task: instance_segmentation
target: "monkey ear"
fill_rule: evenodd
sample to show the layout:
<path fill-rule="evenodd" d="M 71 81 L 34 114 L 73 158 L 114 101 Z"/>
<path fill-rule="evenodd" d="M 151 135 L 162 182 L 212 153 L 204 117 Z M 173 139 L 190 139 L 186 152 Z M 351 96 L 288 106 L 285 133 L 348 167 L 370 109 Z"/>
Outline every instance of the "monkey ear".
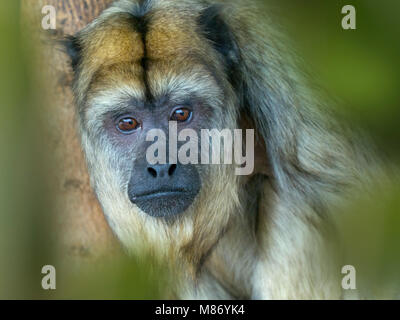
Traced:
<path fill-rule="evenodd" d="M 240 56 L 238 47 L 233 33 L 223 19 L 220 13 L 221 9 L 221 5 L 212 5 L 205 9 L 200 16 L 199 23 L 205 36 L 212 44 L 216 50 L 216 51 L 220 53 L 224 60 L 226 69 L 229 73 L 235 70 L 239 62 L 239 58 Z"/>
<path fill-rule="evenodd" d="M 61 41 L 64 48 L 64 50 L 68 55 L 70 58 L 70 62 L 72 67 L 74 71 L 76 71 L 81 59 L 81 53 L 82 49 L 78 38 L 73 36 L 68 36 L 63 40 Z"/>

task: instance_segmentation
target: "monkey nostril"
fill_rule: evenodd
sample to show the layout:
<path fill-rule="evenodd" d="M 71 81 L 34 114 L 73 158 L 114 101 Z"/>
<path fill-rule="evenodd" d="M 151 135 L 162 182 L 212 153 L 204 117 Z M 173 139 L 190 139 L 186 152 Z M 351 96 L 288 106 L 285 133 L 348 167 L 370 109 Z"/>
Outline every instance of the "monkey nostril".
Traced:
<path fill-rule="evenodd" d="M 166 178 L 173 175 L 176 169 L 177 165 L 175 164 L 171 165 L 171 166 L 167 164 L 165 165 L 160 165 L 150 166 L 146 168 L 148 173 L 154 178 Z"/>
<path fill-rule="evenodd" d="M 176 169 L 177 165 L 176 164 L 172 164 L 174 165 L 171 165 L 168 171 L 168 175 L 171 176 L 172 176 Z"/>
<path fill-rule="evenodd" d="M 150 167 L 148 167 L 147 170 L 150 174 L 151 175 L 155 178 L 157 177 L 157 172 L 154 168 Z"/>

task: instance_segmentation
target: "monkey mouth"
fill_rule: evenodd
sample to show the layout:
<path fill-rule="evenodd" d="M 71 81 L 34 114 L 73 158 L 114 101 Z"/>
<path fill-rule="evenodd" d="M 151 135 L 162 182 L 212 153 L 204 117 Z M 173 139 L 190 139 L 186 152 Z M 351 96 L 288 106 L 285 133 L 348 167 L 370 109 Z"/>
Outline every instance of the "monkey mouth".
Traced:
<path fill-rule="evenodd" d="M 178 197 L 186 194 L 190 194 L 190 191 L 186 190 L 182 188 L 173 189 L 169 189 L 161 188 L 163 189 L 159 189 L 151 191 L 147 191 L 136 195 L 131 198 L 131 202 L 140 199 L 147 199 L 149 200 L 160 197 Z"/>
<path fill-rule="evenodd" d="M 150 190 L 129 196 L 130 201 L 147 214 L 153 217 L 160 218 L 171 218 L 177 216 L 187 210 L 187 209 L 193 202 L 198 192 L 199 191 L 180 188 L 161 188 L 154 190 Z"/>

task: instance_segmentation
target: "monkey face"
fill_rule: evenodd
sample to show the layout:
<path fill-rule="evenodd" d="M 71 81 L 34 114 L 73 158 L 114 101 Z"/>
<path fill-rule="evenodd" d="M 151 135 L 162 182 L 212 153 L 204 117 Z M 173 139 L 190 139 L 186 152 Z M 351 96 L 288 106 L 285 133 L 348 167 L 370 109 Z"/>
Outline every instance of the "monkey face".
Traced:
<path fill-rule="evenodd" d="M 193 202 L 201 187 L 201 182 L 198 170 L 194 165 L 190 164 L 183 165 L 178 161 L 172 164 L 166 159 L 160 163 L 150 164 L 147 155 L 147 150 L 151 145 L 145 141 L 137 141 L 139 148 L 143 150 L 133 163 L 127 190 L 130 201 L 144 212 L 154 217 L 159 217 L 170 218 L 185 211 Z M 142 137 L 151 129 L 163 130 L 168 127 L 168 117 L 170 113 L 172 119 L 180 119 L 180 126 L 193 128 L 199 117 L 193 114 L 193 111 L 182 107 L 173 108 L 171 112 L 165 111 L 162 107 L 160 118 L 154 119 L 154 113 L 142 111 L 142 115 L 148 113 L 147 117 L 145 116 L 141 125 Z M 137 122 L 132 118 L 124 118 L 118 122 L 125 129 L 126 126 L 124 121 L 130 121 Z M 169 141 L 165 140 L 165 150 Z M 161 153 L 161 149 L 156 152 Z"/>
<path fill-rule="evenodd" d="M 200 144 L 201 130 L 227 126 L 226 119 L 231 120 L 230 126 L 234 127 L 235 121 L 228 115 L 223 116 L 224 111 L 221 105 L 222 97 L 221 91 L 206 69 L 199 64 L 195 76 L 183 67 L 177 70 L 173 63 L 157 62 L 150 62 L 147 71 L 147 81 L 151 84 L 160 86 L 160 91 L 150 99 L 146 97 L 143 87 L 137 85 L 142 79 L 129 71 L 142 66 L 128 65 L 126 71 L 122 73 L 123 78 L 119 79 L 121 70 L 110 68 L 99 76 L 100 82 L 91 84 L 95 89 L 88 100 L 88 108 L 84 111 L 87 121 L 84 125 L 92 146 L 98 146 L 96 154 L 104 154 L 110 163 L 118 160 L 119 164 L 111 170 L 119 170 L 116 174 L 121 177 L 119 185 L 124 187 L 122 191 L 128 198 L 132 205 L 136 206 L 144 213 L 156 218 L 172 218 L 188 210 L 201 190 L 202 182 L 210 180 L 216 167 L 199 164 L 202 150 Z M 178 151 L 187 141 L 177 141 L 178 135 L 189 129 L 196 136 L 190 140 L 199 151 L 194 163 L 181 163 L 179 159 L 170 162 L 171 145 L 175 143 Z M 164 143 L 165 155 L 159 163 L 149 162 L 149 151 L 154 144 L 151 132 L 160 133 L 154 141 Z M 124 74 L 132 76 L 128 87 Z M 177 137 L 173 137 L 171 128 L 175 125 Z M 175 87 L 161 86 L 175 81 Z M 190 80 L 197 77 L 198 81 Z M 162 153 L 157 148 L 156 153 Z M 114 81 L 116 85 L 110 86 Z"/>

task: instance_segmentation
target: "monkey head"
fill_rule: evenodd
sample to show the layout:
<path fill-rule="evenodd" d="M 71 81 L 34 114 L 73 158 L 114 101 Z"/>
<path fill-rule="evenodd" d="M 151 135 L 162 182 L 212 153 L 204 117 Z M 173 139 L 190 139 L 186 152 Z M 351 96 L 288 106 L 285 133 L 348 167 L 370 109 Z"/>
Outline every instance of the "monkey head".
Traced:
<path fill-rule="evenodd" d="M 207 165 L 196 163 L 183 164 L 178 161 L 170 161 L 170 151 L 166 153 L 167 163 L 149 163 L 147 155 L 152 142 L 146 138 L 155 130 L 169 133 L 172 121 L 179 136 L 189 129 L 197 135 L 191 140 L 198 144 L 202 129 L 239 129 L 239 98 L 234 89 L 234 65 L 239 61 L 239 53 L 233 36 L 228 28 L 219 17 L 218 8 L 205 6 L 195 1 L 189 6 L 181 6 L 177 8 L 174 1 L 145 2 L 135 1 L 121 1 L 116 3 L 80 32 L 66 41 L 75 74 L 74 87 L 82 144 L 87 160 L 92 185 L 112 229 L 125 246 L 130 249 L 152 246 L 167 254 L 186 252 L 190 258 L 198 262 L 213 247 L 228 224 L 230 216 L 239 205 L 239 185 L 234 166 L 221 164 Z M 171 135 L 165 135 L 165 144 L 168 151 L 171 146 Z M 180 140 L 177 144 L 178 149 L 185 143 Z"/>

